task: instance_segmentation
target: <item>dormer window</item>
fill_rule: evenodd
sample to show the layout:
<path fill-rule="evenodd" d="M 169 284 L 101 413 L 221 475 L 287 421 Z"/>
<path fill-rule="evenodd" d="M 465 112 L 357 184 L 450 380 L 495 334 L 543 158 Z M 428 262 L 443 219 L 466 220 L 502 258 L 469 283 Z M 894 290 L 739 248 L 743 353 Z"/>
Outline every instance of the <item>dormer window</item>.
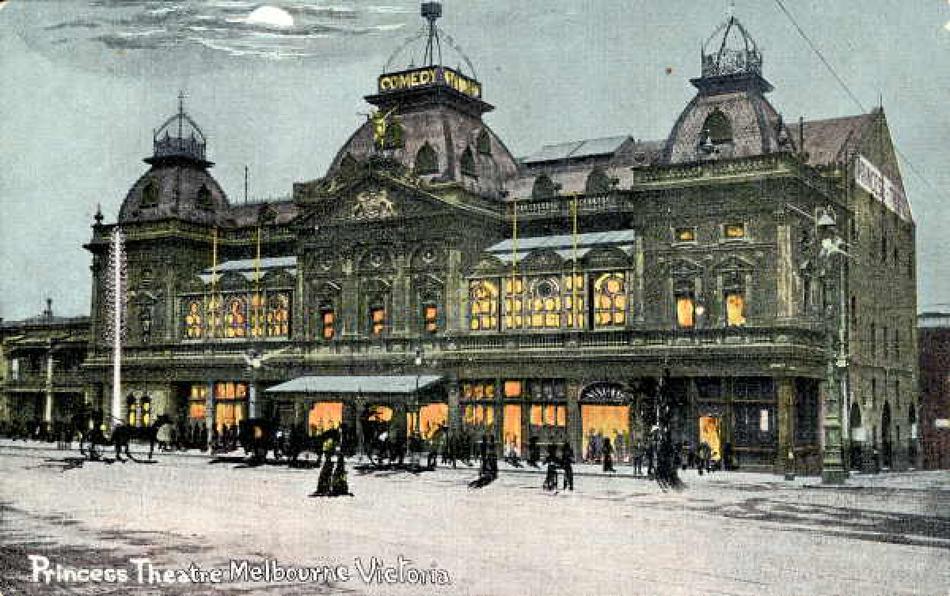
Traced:
<path fill-rule="evenodd" d="M 716 152 L 718 146 L 733 142 L 733 135 L 731 123 L 728 117 L 721 110 L 716 109 L 707 117 L 703 125 L 700 137 L 699 146 L 700 150 L 708 153 L 712 153 Z"/>
<path fill-rule="evenodd" d="M 599 167 L 595 167 L 590 173 L 587 178 L 585 186 L 585 194 L 603 194 L 608 192 L 611 190 L 612 182 L 610 178 L 603 169 Z"/>
<path fill-rule="evenodd" d="M 491 144 L 490 137 L 487 131 L 483 129 L 479 132 L 476 143 L 477 150 L 479 154 L 484 155 L 491 155 Z"/>
<path fill-rule="evenodd" d="M 437 174 L 439 170 L 438 157 L 434 148 L 427 142 L 419 149 L 416 155 L 414 172 L 418 175 Z"/>
<path fill-rule="evenodd" d="M 154 207 L 158 205 L 158 186 L 154 180 L 151 179 L 147 181 L 142 193 L 142 199 L 140 205 L 142 208 Z"/>
<path fill-rule="evenodd" d="M 466 176 L 477 177 L 477 171 L 473 153 L 470 147 L 467 147 L 461 156 L 460 165 L 461 173 Z"/>
<path fill-rule="evenodd" d="M 536 199 L 553 198 L 557 193 L 558 188 L 550 177 L 546 174 L 541 173 L 535 180 L 532 191 L 532 198 Z"/>
<path fill-rule="evenodd" d="M 196 195 L 196 204 L 199 208 L 208 209 L 212 208 L 213 206 L 211 193 L 206 184 L 202 184 Z"/>

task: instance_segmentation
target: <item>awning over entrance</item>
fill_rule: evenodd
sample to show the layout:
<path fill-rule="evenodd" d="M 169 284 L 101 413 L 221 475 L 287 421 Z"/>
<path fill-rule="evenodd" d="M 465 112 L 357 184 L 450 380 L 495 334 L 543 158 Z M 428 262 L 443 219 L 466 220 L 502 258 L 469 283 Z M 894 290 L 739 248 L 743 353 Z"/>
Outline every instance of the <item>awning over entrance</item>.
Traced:
<path fill-rule="evenodd" d="M 269 388 L 264 392 L 269 393 L 284 393 L 339 394 L 343 393 L 358 394 L 411 394 L 425 389 L 440 382 L 443 377 L 436 375 L 384 375 L 380 376 L 303 376 Z"/>

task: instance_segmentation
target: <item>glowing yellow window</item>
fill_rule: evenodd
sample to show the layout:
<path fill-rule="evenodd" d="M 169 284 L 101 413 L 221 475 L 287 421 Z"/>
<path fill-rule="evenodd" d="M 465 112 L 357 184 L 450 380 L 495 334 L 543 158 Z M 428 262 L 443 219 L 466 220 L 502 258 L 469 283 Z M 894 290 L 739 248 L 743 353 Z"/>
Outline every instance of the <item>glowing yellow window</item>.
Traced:
<path fill-rule="evenodd" d="M 202 305 L 200 300 L 192 300 L 188 302 L 187 311 L 184 319 L 185 325 L 185 337 L 189 339 L 196 339 L 201 337 L 204 331 L 203 324 L 203 317 L 201 311 Z"/>
<path fill-rule="evenodd" d="M 522 385 L 521 381 L 517 380 L 507 380 L 504 384 L 504 394 L 506 398 L 517 398 L 521 396 L 522 392 Z"/>
<path fill-rule="evenodd" d="M 498 288 L 496 284 L 488 280 L 477 280 L 471 282 L 469 287 L 470 299 L 470 327 L 472 331 L 496 329 L 497 325 L 498 299 Z"/>
<path fill-rule="evenodd" d="M 371 335 L 378 336 L 382 335 L 385 328 L 385 324 L 386 312 L 384 308 L 380 307 L 375 307 L 370 310 L 371 331 Z"/>
<path fill-rule="evenodd" d="M 622 271 L 600 274 L 594 281 L 594 322 L 596 327 L 621 326 L 625 324 L 626 304 L 626 292 L 625 275 Z"/>
<path fill-rule="evenodd" d="M 745 324 L 746 320 L 744 309 L 745 305 L 744 300 L 744 295 L 740 292 L 730 292 L 725 295 L 727 318 L 727 325 L 732 326 L 740 326 Z"/>
<path fill-rule="evenodd" d="M 696 228 L 690 227 L 675 228 L 675 238 L 677 242 L 693 242 L 696 240 L 695 229 Z"/>
<path fill-rule="evenodd" d="M 745 237 L 745 229 L 744 224 L 740 223 L 734 223 L 732 224 L 726 224 L 724 227 L 724 233 L 726 238 L 731 239 L 737 239 Z"/>
<path fill-rule="evenodd" d="M 321 324 L 322 326 L 321 335 L 324 340 L 331 340 L 335 335 L 335 311 L 328 309 L 321 312 Z"/>
<path fill-rule="evenodd" d="M 687 294 L 683 294 L 676 297 L 677 321 L 679 327 L 690 328 L 694 326 L 694 302 L 692 296 Z"/>
<path fill-rule="evenodd" d="M 533 426 L 540 426 L 543 424 L 542 417 L 542 406 L 538 405 L 532 405 L 530 412 L 530 424 Z"/>
<path fill-rule="evenodd" d="M 435 333 L 438 329 L 438 309 L 436 305 L 425 305 L 423 312 L 425 330 L 430 333 Z"/>

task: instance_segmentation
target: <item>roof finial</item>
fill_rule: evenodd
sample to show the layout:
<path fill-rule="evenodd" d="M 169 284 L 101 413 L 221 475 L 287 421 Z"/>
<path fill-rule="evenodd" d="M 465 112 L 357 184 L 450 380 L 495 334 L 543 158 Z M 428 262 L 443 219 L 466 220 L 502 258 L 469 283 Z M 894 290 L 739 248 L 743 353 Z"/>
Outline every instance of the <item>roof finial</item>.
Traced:
<path fill-rule="evenodd" d="M 735 13 L 735 0 L 729 0 L 729 2 L 727 8 L 727 16 L 730 20 L 734 17 Z"/>
<path fill-rule="evenodd" d="M 186 96 L 183 90 L 180 90 L 178 96 L 179 103 L 178 114 L 178 138 L 181 139 L 183 134 L 183 126 L 184 110 L 183 106 L 184 104 L 184 100 Z"/>

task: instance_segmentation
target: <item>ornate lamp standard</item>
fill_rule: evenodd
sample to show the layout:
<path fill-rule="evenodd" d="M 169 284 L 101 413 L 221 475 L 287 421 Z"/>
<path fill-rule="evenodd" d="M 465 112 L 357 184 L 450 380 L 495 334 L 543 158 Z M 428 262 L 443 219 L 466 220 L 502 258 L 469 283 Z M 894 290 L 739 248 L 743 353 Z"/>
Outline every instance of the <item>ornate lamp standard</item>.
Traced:
<path fill-rule="evenodd" d="M 821 266 L 819 271 L 822 281 L 827 363 L 827 390 L 825 398 L 823 424 L 824 444 L 822 462 L 822 483 L 827 484 L 844 484 L 847 474 L 843 466 L 841 410 L 846 392 L 844 375 L 847 367 L 847 356 L 845 352 L 845 259 L 849 257 L 843 248 L 846 242 L 839 236 L 835 214 L 830 207 L 816 211 L 815 223 L 820 239 L 819 259 Z"/>

